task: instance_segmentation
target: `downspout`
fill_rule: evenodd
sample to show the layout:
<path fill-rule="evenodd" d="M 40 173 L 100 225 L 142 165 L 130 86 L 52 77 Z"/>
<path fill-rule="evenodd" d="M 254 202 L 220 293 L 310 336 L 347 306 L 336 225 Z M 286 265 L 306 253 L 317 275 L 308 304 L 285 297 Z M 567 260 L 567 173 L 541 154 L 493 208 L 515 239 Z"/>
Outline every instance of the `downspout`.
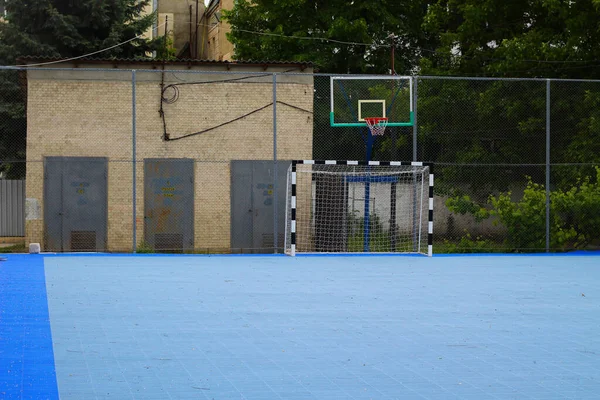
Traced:
<path fill-rule="evenodd" d="M 156 18 L 154 23 L 153 24 L 153 37 L 151 38 L 156 39 L 158 36 L 158 19 L 159 18 Z M 158 17 L 158 0 L 153 0 L 153 9 L 152 7 L 153 12 L 157 12 L 157 17 Z"/>
<path fill-rule="evenodd" d="M 195 39 L 194 52 L 195 54 L 193 58 L 198 59 L 198 37 L 199 17 L 199 0 L 196 0 L 196 20 Z"/>

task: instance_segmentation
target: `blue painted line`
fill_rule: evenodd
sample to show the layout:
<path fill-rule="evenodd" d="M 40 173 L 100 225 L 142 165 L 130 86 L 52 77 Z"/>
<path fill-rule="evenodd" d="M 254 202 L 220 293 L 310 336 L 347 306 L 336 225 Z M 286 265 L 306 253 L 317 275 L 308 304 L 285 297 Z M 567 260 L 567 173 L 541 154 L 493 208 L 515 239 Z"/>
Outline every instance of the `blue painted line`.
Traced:
<path fill-rule="evenodd" d="M 290 257 L 284 254 L 245 254 L 241 253 L 231 254 L 178 254 L 156 253 L 139 253 L 135 254 L 131 253 L 44 253 L 43 257 L 138 257 L 142 258 L 177 257 L 223 258 L 240 257 Z M 434 254 L 433 257 L 530 257 L 534 256 L 539 257 L 555 257 L 578 256 L 600 256 L 600 251 L 594 251 L 578 250 L 577 251 L 550 253 L 541 252 L 533 253 L 462 253 Z M 358 253 L 296 253 L 296 257 L 428 257 L 423 254 L 380 253 Z"/>
<path fill-rule="evenodd" d="M 168 257 L 182 258 L 197 257 L 203 257 L 207 258 L 218 257 L 288 257 L 286 254 L 274 254 L 270 253 L 264 254 L 243 254 L 239 253 L 233 254 L 179 254 L 157 253 L 135 253 L 137 254 L 129 253 L 43 253 L 43 256 L 51 258 L 56 257 L 140 257 L 142 258 L 147 257 L 151 258 Z"/>
<path fill-rule="evenodd" d="M 296 257 L 335 257 L 339 258 L 352 257 L 399 257 L 397 258 L 406 257 L 423 257 L 427 258 L 427 256 L 423 254 L 409 254 L 387 253 L 360 253 L 359 252 L 355 253 L 296 253 Z"/>
<path fill-rule="evenodd" d="M 0 263 L 0 399 L 42 399 L 53 400 L 59 398 L 56 376 L 46 290 L 43 256 L 29 255 L 10 255 L 5 262 Z"/>
<path fill-rule="evenodd" d="M 579 250 L 577 251 L 565 252 L 547 253 L 543 252 L 531 253 L 464 253 L 442 254 L 434 254 L 434 257 L 533 257 L 555 257 L 588 256 L 600 256 L 600 251 L 585 251 Z"/>

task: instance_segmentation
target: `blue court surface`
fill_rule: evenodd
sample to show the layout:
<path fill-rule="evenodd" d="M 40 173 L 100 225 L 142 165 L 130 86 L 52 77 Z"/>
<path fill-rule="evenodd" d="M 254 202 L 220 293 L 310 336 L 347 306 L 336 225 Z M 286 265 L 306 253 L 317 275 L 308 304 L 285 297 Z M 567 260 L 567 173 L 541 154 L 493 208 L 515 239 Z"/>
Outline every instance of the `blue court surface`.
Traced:
<path fill-rule="evenodd" d="M 406 399 L 600 399 L 600 256 L 596 255 L 535 256 L 363 257 L 207 256 L 11 255 L 0 266 L 0 399 Z"/>

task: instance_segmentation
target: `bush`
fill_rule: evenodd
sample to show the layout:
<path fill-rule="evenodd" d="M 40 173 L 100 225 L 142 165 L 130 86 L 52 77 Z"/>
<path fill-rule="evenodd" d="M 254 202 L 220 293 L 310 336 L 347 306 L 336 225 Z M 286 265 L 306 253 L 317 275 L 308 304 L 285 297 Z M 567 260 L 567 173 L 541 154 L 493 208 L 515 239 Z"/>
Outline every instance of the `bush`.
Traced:
<path fill-rule="evenodd" d="M 459 242 L 452 242 L 445 239 L 442 245 L 435 245 L 434 248 L 436 253 L 495 253 L 502 252 L 503 250 L 502 246 L 495 240 L 478 236 L 474 238 L 468 233 L 461 238 Z"/>
<path fill-rule="evenodd" d="M 552 202 L 551 213 L 562 222 L 563 228 L 570 232 L 569 241 L 573 248 L 584 248 L 592 244 L 598 244 L 600 238 L 600 168 L 596 167 L 596 179 L 594 183 L 589 176 L 582 179 L 578 179 L 573 187 L 565 191 L 561 191 L 553 192 L 551 199 Z M 564 233 L 558 232 L 559 235 Z"/>
<path fill-rule="evenodd" d="M 153 253 L 155 252 L 153 248 L 150 245 L 150 244 L 145 241 L 141 241 L 136 248 L 136 252 L 140 254 L 146 254 Z"/>
<path fill-rule="evenodd" d="M 504 243 L 506 247 L 514 251 L 544 249 L 546 242 L 546 193 L 544 185 L 533 183 L 529 177 L 522 198 L 518 201 L 511 201 L 511 192 L 502 193 L 497 196 L 490 196 L 486 205 L 478 205 L 467 196 L 456 196 L 447 200 L 446 205 L 453 213 L 474 215 L 478 221 L 491 217 L 495 217 L 494 224 L 502 224 L 508 231 Z M 596 167 L 596 180 L 589 177 L 578 179 L 567 189 L 556 189 L 550 193 L 550 248 L 560 250 L 585 248 L 599 241 L 600 223 L 600 185 L 598 181 L 600 174 L 600 168 Z M 469 235 L 462 246 L 470 244 L 476 249 L 481 247 L 481 243 L 473 242 Z"/>

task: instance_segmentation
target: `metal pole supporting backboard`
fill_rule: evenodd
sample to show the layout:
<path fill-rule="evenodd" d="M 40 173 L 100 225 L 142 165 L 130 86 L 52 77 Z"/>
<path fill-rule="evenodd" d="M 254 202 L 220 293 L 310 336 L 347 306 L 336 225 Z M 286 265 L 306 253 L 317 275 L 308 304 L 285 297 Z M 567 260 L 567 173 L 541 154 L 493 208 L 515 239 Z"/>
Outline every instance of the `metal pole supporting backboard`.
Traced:
<path fill-rule="evenodd" d="M 546 252 L 550 252 L 550 99 L 550 84 L 551 82 L 549 78 L 546 82 L 546 180 L 545 184 L 546 190 L 546 214 L 545 218 L 546 232 Z"/>
<path fill-rule="evenodd" d="M 417 126 L 417 109 L 418 87 L 418 77 L 415 77 L 412 81 L 413 85 L 412 96 L 411 100 L 413 105 L 413 124 L 412 128 L 413 140 L 413 152 L 412 150 L 413 158 L 412 162 L 416 162 L 418 157 Z"/>
<path fill-rule="evenodd" d="M 273 100 L 273 160 L 273 219 L 273 253 L 277 253 L 278 249 L 278 190 L 277 186 L 278 176 L 277 153 L 277 74 L 273 72 Z"/>
<path fill-rule="evenodd" d="M 418 79 L 416 76 L 412 81 L 414 86 L 412 92 L 413 96 L 411 97 L 412 107 L 414 111 L 413 124 L 412 130 L 413 138 L 413 148 L 412 161 L 417 162 L 418 155 L 417 140 L 417 103 L 418 89 L 417 85 Z M 416 216 L 417 212 L 417 206 L 416 202 L 417 192 L 417 187 L 416 174 L 413 174 L 413 251 L 417 252 L 417 247 L 419 246 L 417 242 L 417 220 Z"/>

